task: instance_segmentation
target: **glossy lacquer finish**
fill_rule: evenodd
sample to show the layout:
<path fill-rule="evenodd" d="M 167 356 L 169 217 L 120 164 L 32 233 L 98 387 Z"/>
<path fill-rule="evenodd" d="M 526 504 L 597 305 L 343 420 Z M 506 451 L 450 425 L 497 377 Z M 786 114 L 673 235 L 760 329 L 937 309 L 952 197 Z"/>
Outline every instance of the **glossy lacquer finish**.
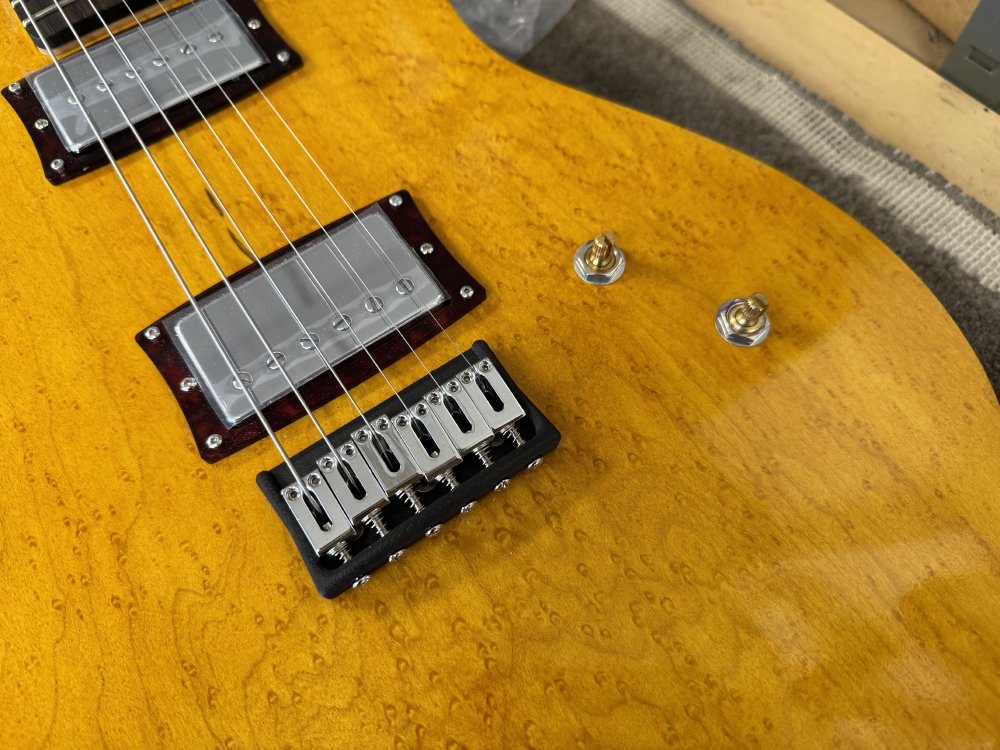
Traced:
<path fill-rule="evenodd" d="M 263 9 L 306 60 L 303 70 L 274 85 L 273 97 L 358 206 L 407 186 L 441 238 L 489 292 L 487 302 L 448 330 L 462 346 L 483 337 L 565 437 L 548 461 L 379 572 L 368 585 L 331 603 L 317 597 L 289 537 L 255 488 L 253 477 L 277 461 L 264 441 L 210 468 L 202 463 L 172 396 L 131 335 L 183 301 L 110 172 L 103 170 L 57 190 L 47 186 L 17 118 L 0 118 L 4 163 L 0 411 L 4 504 L 0 522 L 0 740 L 4 746 L 570 747 L 749 746 L 982 746 L 1000 732 L 1000 465 L 1000 409 L 974 356 L 936 300 L 880 242 L 838 210 L 781 175 L 737 153 L 660 122 L 546 83 L 497 59 L 464 30 L 446 2 L 270 0 Z M 766 344 L 746 351 L 723 342 L 712 324 L 719 303 L 757 289 L 771 296 L 774 328 Z M 216 282 L 141 158 L 124 165 L 198 291 Z M 154 148 L 231 272 L 247 264 L 175 144 Z M 186 135 L 264 253 L 282 244 L 203 128 Z M 243 108 L 328 222 L 345 213 L 260 100 Z M 601 289 L 584 285 L 572 269 L 573 250 L 602 228 L 616 231 L 630 263 L 622 281 Z M 295 237 L 315 230 L 230 114 L 216 119 Z M 0 27 L 2 79 L 15 80 L 40 60 L 12 21 Z M 431 368 L 456 356 L 443 336 L 420 348 Z M 328 430 L 354 418 L 344 398 L 318 413 Z M 410 357 L 387 372 L 400 388 L 425 374 Z M 281 433 L 292 452 L 317 440 L 302 421 Z M 357 392 L 364 408 L 392 395 L 374 379 Z"/>

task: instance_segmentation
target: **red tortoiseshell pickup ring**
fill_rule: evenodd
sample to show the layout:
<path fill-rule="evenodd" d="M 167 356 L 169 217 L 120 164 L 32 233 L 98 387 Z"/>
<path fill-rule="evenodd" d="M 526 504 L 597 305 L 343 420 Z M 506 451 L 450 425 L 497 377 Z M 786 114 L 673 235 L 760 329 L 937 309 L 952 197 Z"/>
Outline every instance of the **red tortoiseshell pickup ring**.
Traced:
<path fill-rule="evenodd" d="M 142 329 L 135 338 L 169 386 L 188 422 L 203 459 L 213 464 L 268 435 L 243 389 L 248 387 L 274 431 L 294 422 L 306 413 L 288 382 L 292 380 L 310 410 L 332 401 L 347 389 L 354 388 L 439 333 L 484 301 L 487 292 L 459 263 L 428 225 L 409 193 L 400 191 L 353 213 L 261 259 L 266 275 L 255 262 L 195 298 L 204 319 L 187 303 Z M 222 342 L 229 359 L 219 349 Z"/>

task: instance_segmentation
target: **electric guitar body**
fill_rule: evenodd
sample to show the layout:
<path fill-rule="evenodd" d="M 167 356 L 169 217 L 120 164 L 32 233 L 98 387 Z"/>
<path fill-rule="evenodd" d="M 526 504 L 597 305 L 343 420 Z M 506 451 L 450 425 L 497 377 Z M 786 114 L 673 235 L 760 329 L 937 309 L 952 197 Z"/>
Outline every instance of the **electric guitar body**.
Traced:
<path fill-rule="evenodd" d="M 415 351 L 434 369 L 482 338 L 563 437 L 557 450 L 370 578 L 332 601 L 318 596 L 295 543 L 254 482 L 280 459 L 266 439 L 208 465 L 174 395 L 134 336 L 187 301 L 109 165 L 55 188 L 47 183 L 30 138 L 13 109 L 0 115 L 4 168 L 0 415 L 4 508 L 0 521 L 0 743 L 5 747 L 523 747 L 987 745 L 1000 733 L 1000 409 L 979 363 L 946 312 L 909 269 L 857 222 L 793 181 L 743 155 L 668 124 L 547 82 L 497 57 L 468 32 L 447 2 L 265 0 L 259 10 L 305 62 L 265 92 L 355 208 L 406 190 L 442 242 L 486 291 L 483 303 Z M 195 294 L 219 282 L 145 155 L 135 152 L 119 164 Z M 149 148 L 228 275 L 252 264 L 175 138 Z M 181 133 L 255 246 L 269 252 L 286 244 L 201 122 Z M 263 196 L 293 239 L 317 229 L 231 107 L 209 117 L 237 160 L 261 182 Z M 348 212 L 259 95 L 238 105 L 324 223 Z M 770 337 L 757 347 L 734 347 L 715 330 L 718 306 L 758 290 L 769 297 Z M 574 271 L 574 250 L 603 230 L 614 231 L 628 266 L 614 285 L 591 286 Z M 9 9 L 0 28 L 0 86 L 47 65 Z M 307 449 L 318 437 L 304 418 L 278 433 L 290 454 Z M 400 390 L 427 374 L 410 354 L 384 369 Z M 314 412 L 330 431 L 358 416 L 340 397 Z M 383 378 L 359 383 L 354 396 L 366 410 L 392 396 Z"/>

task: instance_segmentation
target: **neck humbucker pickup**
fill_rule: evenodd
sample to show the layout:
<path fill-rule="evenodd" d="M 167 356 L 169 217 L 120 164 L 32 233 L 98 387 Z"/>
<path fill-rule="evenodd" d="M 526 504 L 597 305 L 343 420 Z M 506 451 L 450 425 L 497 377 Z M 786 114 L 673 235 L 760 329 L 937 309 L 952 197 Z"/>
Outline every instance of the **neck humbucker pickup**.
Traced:
<path fill-rule="evenodd" d="M 3 94 L 22 120 L 37 149 L 50 183 L 61 184 L 107 163 L 107 158 L 98 141 L 103 139 L 116 160 L 173 134 L 163 119 L 179 130 L 302 66 L 302 60 L 268 24 L 252 0 L 198 0 L 106 38 L 4 88 Z"/>
<path fill-rule="evenodd" d="M 258 483 L 293 538 L 321 594 L 330 598 L 368 581 L 370 574 L 424 537 L 436 535 L 444 523 L 461 512 L 466 512 L 490 492 L 505 489 L 514 475 L 537 464 L 558 445 L 560 433 L 520 391 L 485 342 L 476 342 L 471 349 L 374 409 L 328 436 L 334 453 L 323 440 L 291 459 L 303 482 L 299 485 L 285 464 L 259 476 Z"/>

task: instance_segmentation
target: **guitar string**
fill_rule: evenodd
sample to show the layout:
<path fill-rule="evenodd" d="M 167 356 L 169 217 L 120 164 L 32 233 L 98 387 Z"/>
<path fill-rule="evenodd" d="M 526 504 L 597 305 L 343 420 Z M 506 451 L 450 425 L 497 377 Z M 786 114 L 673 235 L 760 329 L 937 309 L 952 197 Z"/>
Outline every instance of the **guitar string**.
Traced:
<path fill-rule="evenodd" d="M 95 121 L 85 107 L 81 106 L 81 111 L 89 127 L 94 131 L 100 147 L 104 153 L 146 228 L 149 232 L 182 290 L 221 354 L 234 379 L 238 379 L 239 372 L 225 345 L 194 295 L 152 221 L 100 132 Z M 265 417 L 255 397 L 247 390 L 251 405 L 275 447 L 299 488 L 306 497 L 305 484 L 270 424 Z M 30 10 L 25 7 L 27 19 L 34 28 L 45 51 L 52 60 L 54 68 L 70 92 L 78 96 L 68 75 L 36 22 Z"/>
<path fill-rule="evenodd" d="M 58 8 L 60 15 L 81 48 L 82 52 L 104 87 L 161 181 L 188 227 L 221 279 L 228 292 L 241 311 L 298 400 L 317 431 L 333 452 L 325 431 L 304 398 L 247 308 L 232 286 L 216 257 L 206 242 L 166 176 L 142 139 L 110 84 L 63 10 Z M 249 393 L 251 384 L 245 383 L 238 373 L 234 380 L 234 387 L 239 388 L 245 394 Z M 86 108 L 76 90 L 71 88 L 70 92 L 76 95 L 81 109 Z"/>
<path fill-rule="evenodd" d="M 303 334 L 305 339 L 312 340 L 312 335 L 281 290 L 235 218 L 189 149 L 186 142 L 169 119 L 142 78 L 137 67 L 127 54 L 119 41 L 111 36 L 116 49 L 136 77 L 146 96 L 164 120 L 215 201 L 259 267 L 275 293 Z M 293 251 L 299 266 L 306 270 L 321 296 L 325 291 L 317 278 L 313 275 L 295 245 L 263 201 L 232 155 L 222 142 L 214 128 L 209 125 L 212 132 L 223 147 L 233 164 L 239 171 Z M 336 371 L 332 363 L 320 349 L 320 343 L 315 343 L 311 348 L 323 361 L 371 433 L 375 434 L 373 427 L 355 399 Z M 359 346 L 367 355 L 392 389 L 392 386 L 351 324 L 347 324 Z M 330 297 L 325 295 L 331 310 L 343 321 L 349 320 Z M 110 35 L 110 30 L 102 14 L 95 6 L 93 0 L 87 0 L 99 20 Z M 140 26 L 147 41 L 161 58 L 166 60 L 166 56 L 155 44 L 144 28 Z M 167 67 L 174 81 L 174 86 L 180 91 L 178 78 L 168 62 Z M 333 445 L 324 433 L 323 440 L 333 453 Z M 192 98 L 192 103 L 201 115 L 201 110 Z"/>
<path fill-rule="evenodd" d="M 355 330 L 349 316 L 344 315 L 323 286 L 301 254 L 298 248 L 239 163 L 197 102 L 175 72 L 169 58 L 156 43 L 130 7 L 125 3 L 127 9 L 150 46 L 165 64 L 175 89 L 188 99 L 213 136 L 271 221 L 281 234 L 295 256 L 297 263 L 326 304 L 337 317 L 345 322 L 358 345 L 363 350 L 406 411 L 406 407 L 397 391 Z M 147 89 L 147 96 L 165 119 L 166 115 Z M 179 140 L 183 141 L 168 120 L 171 130 Z M 131 67 L 139 74 L 132 61 L 125 58 Z M 343 261 L 337 258 L 341 268 L 347 271 Z M 256 253 L 254 253 L 255 260 L 260 263 Z M 332 369 L 332 363 L 327 363 Z"/>
<path fill-rule="evenodd" d="M 204 61 L 197 49 L 179 27 L 171 13 L 167 12 L 161 0 L 156 0 L 158 7 L 162 11 L 184 43 L 191 47 L 194 55 L 226 99 L 229 107 L 233 110 L 289 187 L 320 229 L 327 233 L 315 212 L 296 187 L 287 173 L 281 166 L 221 83 Z M 292 137 L 336 193 L 366 235 L 366 242 L 387 269 L 399 276 L 400 272 L 384 249 L 337 187 L 320 167 L 290 126 L 246 69 L 239 61 L 231 49 L 226 48 L 230 55 L 257 92 L 261 95 Z M 416 291 L 409 296 L 414 302 L 415 306 L 431 318 L 457 353 L 461 357 L 472 367 L 467 355 L 463 352 L 420 296 Z M 438 389 L 442 388 L 436 378 L 402 332 L 394 325 L 396 331 Z M 190 6 L 201 21 L 203 26 L 209 26 L 208 21 L 201 12 L 200 3 L 196 2 Z M 467 388 L 462 380 L 458 379 L 459 386 L 467 392 Z M 367 294 L 372 294 L 358 274 L 358 278 L 365 287 Z M 123 0 L 124 7 L 129 8 L 128 0 Z M 378 249 L 385 258 L 379 256 Z M 385 259 L 389 260 L 390 268 Z"/>
<path fill-rule="evenodd" d="M 327 248 L 333 257 L 339 261 L 346 272 L 345 261 L 354 273 L 350 275 L 354 283 L 359 289 L 363 287 L 369 298 L 376 298 L 359 272 L 355 270 L 328 231 L 319 219 L 315 212 L 291 180 L 287 173 L 280 165 L 254 129 L 211 69 L 205 62 L 197 47 L 183 31 L 176 22 L 172 13 L 167 12 L 161 1 L 157 0 L 157 4 L 174 29 L 175 33 L 185 45 L 184 49 L 192 54 L 225 98 L 229 105 L 235 112 L 261 149 L 312 218 L 321 232 L 325 234 L 332 247 Z M 346 206 L 362 231 L 366 236 L 366 243 L 385 268 L 398 278 L 402 278 L 402 273 L 359 216 L 328 177 L 324 174 L 326 181 L 332 186 Z M 393 328 L 413 355 L 439 391 L 443 391 L 441 384 L 394 321 L 392 321 L 380 307 L 378 313 Z M 432 318 L 440 331 L 445 332 L 444 328 L 417 291 L 415 289 L 408 295 L 413 301 L 416 309 L 425 313 L 428 317 Z M 164 55 L 162 49 L 156 45 L 142 26 L 129 4 L 128 0 L 123 0 L 123 5 L 130 13 L 158 55 L 165 61 L 168 68 L 172 69 L 168 56 Z M 215 135 L 223 149 L 229 153 L 225 145 L 182 81 L 181 85 L 187 98 L 195 107 L 199 114 L 201 119 Z M 262 93 L 259 87 L 229 47 L 225 47 L 232 60 L 241 71 L 254 86 L 257 91 Z M 208 29 L 211 25 L 201 11 L 201 2 L 195 2 L 190 6 L 201 22 L 202 27 Z M 458 348 L 451 336 L 446 333 L 446 337 L 460 357 L 464 359 L 470 368 L 475 367 L 467 355 Z M 455 381 L 472 401 L 471 406 L 484 417 L 469 393 L 470 386 L 460 378 Z M 405 411 L 409 411 L 400 397 L 400 401 Z M 239 170 L 238 165 L 230 153 L 230 158 Z M 376 246 L 381 250 L 381 257 L 376 250 Z M 295 136 L 290 130 L 289 126 L 285 123 L 286 128 Z M 392 266 L 386 264 L 386 258 Z M 300 147 L 305 148 L 299 140 Z M 392 389 L 392 384 L 386 379 Z M 375 246 L 371 245 L 374 240 Z"/>

